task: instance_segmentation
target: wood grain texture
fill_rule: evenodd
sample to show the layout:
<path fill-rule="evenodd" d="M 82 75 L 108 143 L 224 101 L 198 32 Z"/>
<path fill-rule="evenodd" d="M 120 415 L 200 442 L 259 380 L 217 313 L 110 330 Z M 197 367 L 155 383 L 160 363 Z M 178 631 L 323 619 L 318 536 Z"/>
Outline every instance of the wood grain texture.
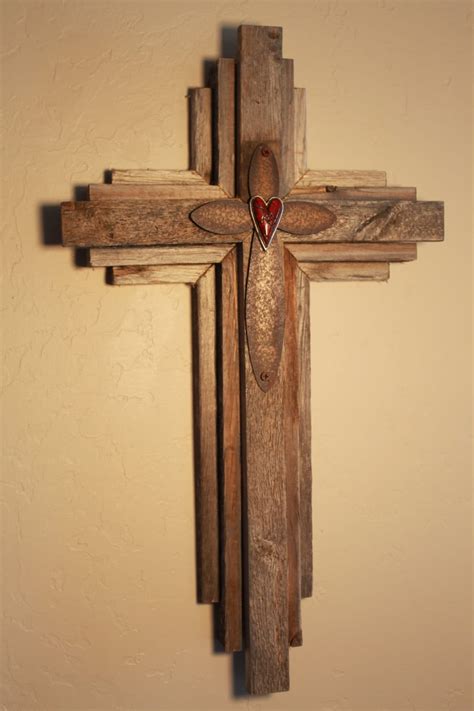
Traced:
<path fill-rule="evenodd" d="M 273 151 L 281 172 L 281 151 L 283 127 L 283 102 L 287 92 L 282 92 L 282 29 L 278 27 L 271 27 L 244 25 L 239 28 L 239 76 L 237 94 L 237 129 L 239 140 L 237 152 L 238 184 L 237 194 L 245 201 L 249 200 L 248 170 L 253 153 L 257 145 L 261 143 L 268 144 Z M 263 98 L 270 91 L 272 100 L 265 101 L 265 110 L 262 111 Z"/>
<path fill-rule="evenodd" d="M 246 234 L 236 235 L 227 238 L 202 230 L 188 216 L 202 203 L 194 200 L 172 200 L 150 201 L 131 200 L 121 201 L 102 200 L 70 203 L 63 203 L 61 207 L 63 243 L 70 246 L 81 247 L 163 245 L 182 244 L 218 244 L 238 242 L 245 238 Z"/>
<path fill-rule="evenodd" d="M 348 170 L 308 170 L 302 178 L 297 183 L 291 192 L 294 194 L 300 191 L 307 192 L 314 187 L 326 186 L 351 187 L 382 187 L 386 186 L 386 173 L 382 171 Z"/>
<path fill-rule="evenodd" d="M 289 642 L 290 646 L 301 646 L 303 641 L 301 617 L 301 561 L 300 552 L 301 548 L 300 511 L 300 444 L 299 440 L 300 428 L 300 378 L 297 282 L 297 273 L 300 272 L 296 261 L 286 249 L 284 256 L 285 282 L 285 297 L 287 314 L 282 362 L 284 422 L 284 442 L 286 485 L 288 546 L 288 586 Z"/>
<path fill-rule="evenodd" d="M 86 202 L 62 203 L 62 218 L 63 240 L 64 245 L 87 247 L 164 244 L 235 243 L 243 240 L 248 233 L 220 235 L 200 229 L 188 216 L 201 205 L 194 200 L 139 201 L 135 200 L 118 201 L 102 200 Z M 438 241 L 444 239 L 444 203 L 436 202 L 334 201 L 329 209 L 337 216 L 334 225 L 319 233 L 303 236 L 285 234 L 285 241 L 358 242 L 383 242 Z M 243 204 L 235 199 L 235 204 Z"/>
<path fill-rule="evenodd" d="M 294 63 L 292 59 L 281 59 L 281 66 L 280 88 L 281 96 L 281 110 L 282 114 L 281 127 L 281 151 L 279 164 L 280 180 L 280 196 L 286 196 L 293 187 L 297 179 L 295 171 L 295 116 L 294 93 Z"/>
<path fill-rule="evenodd" d="M 310 285 L 308 277 L 299 268 L 295 273 L 297 304 L 297 322 L 298 326 L 297 339 L 298 346 L 299 392 L 298 396 L 299 406 L 299 482 L 300 504 L 300 535 L 301 597 L 312 597 L 313 588 L 312 497 L 312 468 L 311 445 L 311 392 L 310 319 Z"/>
<path fill-rule="evenodd" d="M 217 110 L 217 125 L 216 130 L 217 142 L 217 159 L 216 176 L 218 184 L 228 196 L 235 196 L 235 80 L 236 64 L 234 59 L 220 58 L 217 63 L 217 98 L 216 102 Z"/>
<path fill-rule="evenodd" d="M 198 173 L 206 182 L 210 183 L 212 172 L 212 93 L 211 88 L 190 88 L 189 95 L 190 146 L 190 168 Z"/>
<path fill-rule="evenodd" d="M 144 184 L 177 185 L 189 186 L 206 185 L 206 181 L 196 171 L 192 170 L 156 169 L 113 169 L 111 172 L 111 178 L 112 184 Z"/>
<path fill-rule="evenodd" d="M 211 267 L 198 281 L 193 291 L 193 346 L 194 396 L 193 400 L 194 412 L 195 472 L 197 586 L 198 602 L 205 603 L 217 602 L 220 598 L 219 559 L 218 484 L 217 439 L 217 403 L 216 348 L 216 304 L 215 267 Z"/>
<path fill-rule="evenodd" d="M 340 261 L 349 262 L 360 261 L 365 262 L 374 261 L 391 262 L 410 261 L 417 258 L 417 243 L 390 243 L 386 244 L 376 243 L 351 243 L 347 244 L 335 243 L 325 243 L 321 244 L 315 243 L 301 244 L 287 244 L 287 248 L 296 259 L 300 262 L 335 262 Z"/>
<path fill-rule="evenodd" d="M 218 345 L 219 381 L 218 385 L 219 439 L 220 519 L 220 556 L 221 584 L 220 603 L 218 609 L 218 638 L 227 652 L 243 649 L 242 535 L 241 488 L 242 484 L 241 467 L 240 388 L 240 349 L 237 256 L 235 248 L 226 257 L 218 269 Z"/>
<path fill-rule="evenodd" d="M 247 688 L 250 693 L 266 694 L 289 689 L 288 612 L 288 557 L 286 503 L 286 486 L 283 444 L 283 383 L 280 369 L 273 387 L 266 393 L 260 389 L 254 377 L 247 347 L 244 342 L 243 408 L 244 540 L 246 593 L 245 597 L 246 629 L 246 666 Z M 247 240 L 241 247 L 240 290 L 243 294 L 250 246 Z"/>
<path fill-rule="evenodd" d="M 211 265 L 205 264 L 189 264 L 187 265 L 170 265 L 148 266 L 122 266 L 112 267 L 112 281 L 114 285 L 131 285 L 183 283 L 188 284 L 195 284 Z"/>
<path fill-rule="evenodd" d="M 346 187 L 335 188 L 335 190 L 333 185 L 329 191 L 325 185 L 313 187 L 313 189 L 306 192 L 300 189 L 296 189 L 290 193 L 289 197 L 294 196 L 299 199 L 308 198 L 331 202 L 339 200 L 363 200 L 367 201 L 378 200 L 417 200 L 417 191 L 415 187 Z"/>
<path fill-rule="evenodd" d="M 306 130 L 306 90 L 303 88 L 294 88 L 294 140 L 295 144 L 294 151 L 294 171 L 295 181 L 299 181 L 305 174 L 307 170 L 307 153 Z"/>
<path fill-rule="evenodd" d="M 153 265 L 174 265 L 219 263 L 233 247 L 229 245 L 199 245 L 196 246 L 154 247 L 106 248 L 94 248 L 89 250 L 89 265 L 95 267 L 116 266 Z"/>
<path fill-rule="evenodd" d="M 299 267 L 311 281 L 387 281 L 389 278 L 389 264 L 380 262 L 299 262 Z"/>
<path fill-rule="evenodd" d="M 302 237 L 286 234 L 285 241 L 309 242 L 313 241 L 328 242 L 400 242 L 439 241 L 444 239 L 444 208 L 442 202 L 423 202 L 401 201 L 397 202 L 373 201 L 336 201 L 331 203 L 330 210 L 336 215 L 336 222 L 329 228 L 319 233 Z M 318 204 L 317 199 L 313 203 Z"/>
<path fill-rule="evenodd" d="M 209 185 L 204 182 L 193 182 L 189 184 L 171 184 L 163 183 L 135 184 L 131 183 L 105 184 L 93 184 L 89 186 L 89 200 L 128 200 L 132 199 L 145 200 L 178 199 L 212 200 L 226 197 L 225 193 L 218 185 Z"/>

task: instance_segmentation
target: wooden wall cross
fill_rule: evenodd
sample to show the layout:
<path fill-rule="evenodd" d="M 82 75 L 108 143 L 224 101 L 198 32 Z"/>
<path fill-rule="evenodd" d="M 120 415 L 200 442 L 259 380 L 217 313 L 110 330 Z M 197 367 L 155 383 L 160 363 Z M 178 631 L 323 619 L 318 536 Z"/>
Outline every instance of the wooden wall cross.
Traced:
<path fill-rule="evenodd" d="M 193 285 L 196 441 L 196 498 L 199 601 L 218 605 L 219 639 L 227 652 L 246 649 L 247 690 L 258 695 L 289 689 L 289 646 L 302 645 L 301 598 L 312 595 L 312 560 L 309 281 L 386 280 L 389 276 L 389 263 L 416 259 L 416 242 L 443 240 L 443 203 L 417 201 L 415 188 L 388 188 L 384 172 L 307 170 L 305 159 L 305 92 L 293 86 L 293 61 L 282 58 L 282 29 L 277 27 L 240 26 L 238 60 L 218 59 L 214 86 L 192 90 L 190 97 L 191 125 L 191 171 L 113 170 L 111 184 L 90 186 L 88 201 L 62 204 L 63 241 L 66 246 L 90 248 L 90 265 L 111 267 L 114 285 L 183 282 Z"/>

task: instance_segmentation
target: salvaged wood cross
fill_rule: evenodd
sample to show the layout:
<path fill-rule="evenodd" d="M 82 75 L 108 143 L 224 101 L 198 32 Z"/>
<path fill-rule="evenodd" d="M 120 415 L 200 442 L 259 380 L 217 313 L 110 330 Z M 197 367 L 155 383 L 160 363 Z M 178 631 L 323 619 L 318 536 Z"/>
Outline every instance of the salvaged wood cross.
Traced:
<path fill-rule="evenodd" d="M 387 188 L 384 172 L 307 170 L 305 160 L 305 92 L 293 86 L 293 61 L 282 58 L 282 29 L 277 27 L 240 26 L 238 60 L 219 59 L 213 86 L 190 91 L 191 171 L 113 170 L 111 184 L 90 185 L 89 200 L 62 204 L 63 241 L 66 246 L 90 248 L 90 265 L 110 267 L 114 285 L 183 282 L 193 285 L 193 313 L 197 547 L 199 602 L 217 604 L 218 636 L 226 651 L 246 650 L 247 691 L 258 695 L 289 689 L 289 646 L 302 645 L 301 599 L 312 595 L 312 556 L 309 281 L 387 280 L 390 263 L 416 259 L 416 242 L 443 240 L 443 203 L 417 201 L 415 188 Z"/>

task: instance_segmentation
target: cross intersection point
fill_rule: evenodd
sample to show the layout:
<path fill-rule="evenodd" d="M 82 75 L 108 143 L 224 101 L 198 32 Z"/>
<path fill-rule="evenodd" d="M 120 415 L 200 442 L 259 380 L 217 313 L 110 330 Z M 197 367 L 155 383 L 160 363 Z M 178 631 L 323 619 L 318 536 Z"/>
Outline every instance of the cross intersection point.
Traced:
<path fill-rule="evenodd" d="M 217 636 L 228 653 L 245 648 L 248 692 L 258 694 L 289 690 L 289 647 L 302 645 L 301 598 L 312 596 L 312 552 L 309 281 L 388 280 L 390 263 L 415 260 L 417 242 L 443 240 L 443 203 L 417 201 L 415 188 L 388 187 L 382 171 L 327 171 L 307 169 L 305 91 L 293 86 L 293 61 L 282 57 L 282 28 L 245 25 L 240 26 L 238 59 L 218 59 L 213 86 L 190 91 L 191 170 L 114 170 L 111 184 L 89 186 L 89 200 L 62 204 L 63 244 L 89 248 L 91 266 L 109 266 L 114 285 L 185 283 L 193 285 L 193 322 L 198 599 L 217 606 Z M 272 102 L 261 112 L 260 86 L 275 86 Z"/>

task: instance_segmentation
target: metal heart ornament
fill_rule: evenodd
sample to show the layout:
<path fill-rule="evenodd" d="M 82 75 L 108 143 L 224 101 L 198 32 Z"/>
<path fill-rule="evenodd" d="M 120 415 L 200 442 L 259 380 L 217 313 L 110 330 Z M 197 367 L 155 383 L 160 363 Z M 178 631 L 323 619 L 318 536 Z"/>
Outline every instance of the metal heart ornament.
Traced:
<path fill-rule="evenodd" d="M 261 196 L 255 196 L 251 198 L 249 205 L 251 216 L 259 239 L 264 251 L 268 250 L 282 218 L 284 207 L 282 200 L 277 197 L 273 197 L 266 201 Z"/>

